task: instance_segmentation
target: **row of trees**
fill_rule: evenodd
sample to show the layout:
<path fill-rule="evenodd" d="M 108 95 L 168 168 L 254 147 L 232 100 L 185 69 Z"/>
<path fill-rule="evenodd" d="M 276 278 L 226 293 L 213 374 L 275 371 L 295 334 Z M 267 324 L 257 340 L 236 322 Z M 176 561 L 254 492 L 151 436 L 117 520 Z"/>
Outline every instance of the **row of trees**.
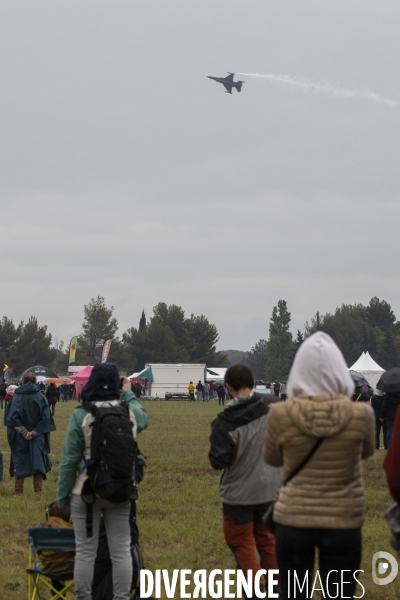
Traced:
<path fill-rule="evenodd" d="M 143 310 L 138 327 L 131 327 L 119 338 L 114 336 L 119 326 L 113 314 L 113 307 L 107 308 L 103 297 L 99 296 L 84 307 L 85 319 L 82 327 L 83 331 L 78 339 L 77 364 L 94 364 L 99 361 L 104 340 L 113 337 L 109 360 L 118 364 L 119 368 L 125 371 L 140 371 L 149 362 L 174 363 L 204 363 L 214 366 L 224 366 L 228 364 L 226 356 L 215 349 L 219 338 L 216 326 L 210 323 L 204 315 L 186 317 L 183 309 L 177 305 L 157 304 L 153 309 L 153 314 L 148 323 Z"/>
<path fill-rule="evenodd" d="M 334 340 L 340 348 L 349 367 L 358 359 L 362 352 L 367 350 L 378 364 L 386 370 L 400 364 L 400 323 L 396 318 L 390 304 L 383 300 L 373 297 L 367 306 L 361 304 L 349 305 L 344 304 L 333 313 L 322 315 L 318 313 L 305 325 L 303 333 L 298 330 L 295 340 L 290 331 L 291 316 L 288 310 L 286 301 L 280 300 L 273 309 L 270 321 L 268 341 L 264 339 L 259 340 L 247 355 L 246 362 L 254 372 L 256 378 L 265 379 L 271 381 L 287 378 L 292 363 L 297 350 L 305 338 L 319 330 L 328 333 Z"/>
<path fill-rule="evenodd" d="M 152 316 L 148 323 L 143 310 L 137 329 L 132 327 L 122 334 L 121 338 L 117 337 L 118 323 L 113 313 L 115 308 L 107 306 L 103 297 L 99 296 L 84 306 L 84 321 L 77 345 L 76 364 L 94 364 L 100 360 L 104 341 L 109 338 L 114 338 L 108 360 L 116 363 L 121 371 L 131 372 L 142 369 L 147 362 L 163 362 L 168 363 L 179 362 L 204 363 L 214 366 L 226 366 L 229 362 L 224 354 L 217 351 L 218 333 L 216 326 L 210 323 L 204 315 L 186 317 L 183 309 L 179 306 L 160 303 L 154 307 Z M 62 342 L 56 348 L 52 347 L 52 337 L 45 326 L 39 326 L 37 319 L 32 316 L 26 323 L 21 322 L 18 326 L 5 316 L 0 322 L 0 361 L 13 368 L 15 375 L 19 374 L 28 367 L 38 364 L 49 366 L 58 374 L 67 374 L 69 347 Z"/>
<path fill-rule="evenodd" d="M 109 358 L 124 372 L 140 371 L 147 362 L 178 362 L 205 363 L 214 367 L 229 366 L 226 354 L 217 351 L 218 333 L 216 326 L 210 323 L 204 315 L 186 317 L 184 310 L 179 306 L 160 303 L 154 307 L 152 317 L 147 321 L 144 310 L 137 328 L 131 327 L 119 337 L 115 336 L 119 326 L 112 307 L 107 307 L 103 297 L 99 296 L 84 306 L 84 320 L 78 342 L 76 364 L 94 364 L 100 360 L 102 347 L 105 339 L 114 337 Z M 271 381 L 287 377 L 296 352 L 304 339 L 319 329 L 328 333 L 338 344 L 349 366 L 355 362 L 364 350 L 368 350 L 374 359 L 385 369 L 398 365 L 400 361 L 400 326 L 389 303 L 374 296 L 366 307 L 362 304 L 348 305 L 344 304 L 333 313 L 322 315 L 318 313 L 305 325 L 303 332 L 299 331 L 294 339 L 290 330 L 291 315 L 285 300 L 280 300 L 273 309 L 270 321 L 268 340 L 260 339 L 243 358 L 253 371 L 257 378 Z M 47 331 L 47 326 L 40 326 L 36 318 L 32 315 L 27 321 L 16 324 L 5 316 L 0 321 L 0 361 L 12 367 L 16 375 L 35 363 L 50 366 L 59 374 L 67 373 L 69 350 L 61 341 L 57 348 L 52 347 L 52 336 Z"/>

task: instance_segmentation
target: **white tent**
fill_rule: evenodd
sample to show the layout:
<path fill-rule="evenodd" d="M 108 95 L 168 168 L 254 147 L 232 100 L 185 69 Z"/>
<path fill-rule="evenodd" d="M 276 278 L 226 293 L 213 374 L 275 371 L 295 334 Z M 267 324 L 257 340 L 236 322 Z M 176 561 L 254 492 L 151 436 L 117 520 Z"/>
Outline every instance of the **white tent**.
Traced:
<path fill-rule="evenodd" d="M 213 381 L 220 380 L 224 379 L 225 374 L 227 370 L 227 368 L 207 368 L 206 371 L 206 377 L 207 381 Z"/>
<path fill-rule="evenodd" d="M 363 352 L 359 359 L 350 367 L 350 371 L 355 371 L 361 374 L 366 378 L 369 383 L 371 387 L 375 388 L 381 376 L 385 371 L 376 363 L 368 352 Z"/>

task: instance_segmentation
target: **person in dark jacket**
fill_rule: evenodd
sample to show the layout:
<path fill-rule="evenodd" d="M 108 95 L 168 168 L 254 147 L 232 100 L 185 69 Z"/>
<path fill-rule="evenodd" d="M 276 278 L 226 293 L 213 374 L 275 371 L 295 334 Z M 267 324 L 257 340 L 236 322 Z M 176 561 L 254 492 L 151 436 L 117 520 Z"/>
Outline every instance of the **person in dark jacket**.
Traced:
<path fill-rule="evenodd" d="M 374 411 L 375 417 L 375 426 L 376 440 L 375 447 L 378 451 L 380 448 L 380 434 L 381 428 L 383 433 L 383 441 L 384 449 L 387 450 L 386 439 L 386 425 L 384 421 L 381 421 L 381 411 L 384 397 L 386 393 L 377 389 L 371 399 L 371 405 Z"/>
<path fill-rule="evenodd" d="M 201 382 L 201 380 L 200 379 L 198 383 L 196 386 L 196 398 L 198 401 L 202 401 L 203 399 L 203 386 Z"/>
<path fill-rule="evenodd" d="M 395 502 L 397 502 L 400 506 L 400 411 L 397 411 L 394 423 L 392 439 L 392 443 L 391 443 L 385 458 L 384 467 L 386 474 L 388 486 L 390 493 Z"/>
<path fill-rule="evenodd" d="M 387 392 L 384 397 L 381 410 L 380 420 L 385 423 L 386 427 L 386 437 L 385 435 L 386 448 L 389 448 L 390 442 L 391 440 L 394 422 L 396 415 L 397 410 L 400 403 L 400 393 L 389 393 Z"/>
<path fill-rule="evenodd" d="M 275 396 L 279 397 L 279 394 L 281 385 L 278 379 L 274 384 L 273 387 L 274 392 Z"/>
<path fill-rule="evenodd" d="M 226 395 L 225 392 L 225 387 L 222 383 L 218 383 L 216 387 L 216 389 L 218 397 L 219 405 L 225 406 L 224 405 Z"/>
<path fill-rule="evenodd" d="M 53 418 L 50 413 L 48 403 L 42 394 L 38 391 L 35 374 L 30 372 L 24 376 L 23 385 L 17 388 L 7 410 L 5 422 L 8 428 L 7 436 L 11 451 L 10 475 L 15 478 L 15 495 L 23 494 L 24 478 L 33 476 L 34 492 L 42 492 L 42 483 L 52 466 L 50 458 L 50 432 L 56 429 Z"/>
<path fill-rule="evenodd" d="M 55 406 L 57 402 L 58 398 L 58 394 L 57 389 L 54 383 L 51 383 L 46 391 L 45 396 L 47 398 L 48 402 L 51 412 L 52 416 L 54 416 L 55 410 Z"/>
<path fill-rule="evenodd" d="M 6 391 L 7 386 L 4 378 L 3 378 L 0 384 L 0 404 L 2 410 L 5 397 L 7 392 Z"/>
<path fill-rule="evenodd" d="M 255 551 L 256 546 L 264 569 L 277 569 L 275 550 L 275 536 L 264 527 L 261 520 L 270 503 L 274 498 L 281 481 L 281 469 L 264 464 L 262 453 L 263 439 L 266 420 L 270 405 L 278 400 L 273 396 L 267 398 L 255 391 L 253 374 L 247 366 L 238 363 L 227 370 L 225 376 L 225 385 L 232 399 L 223 412 L 219 413 L 213 422 L 210 443 L 209 459 L 213 469 L 223 469 L 220 484 L 220 495 L 223 506 L 223 526 L 226 543 L 233 553 L 238 567 L 246 574 L 251 569 L 254 578 L 260 567 Z"/>

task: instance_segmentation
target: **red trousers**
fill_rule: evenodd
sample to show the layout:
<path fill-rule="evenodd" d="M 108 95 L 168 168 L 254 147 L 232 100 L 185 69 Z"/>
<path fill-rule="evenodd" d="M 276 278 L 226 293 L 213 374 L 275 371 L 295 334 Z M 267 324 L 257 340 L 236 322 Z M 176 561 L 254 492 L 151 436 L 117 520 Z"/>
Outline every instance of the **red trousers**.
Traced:
<path fill-rule="evenodd" d="M 236 506 L 223 504 L 223 522 L 224 534 L 226 542 L 234 554 L 238 568 L 247 576 L 247 570 L 253 571 L 253 581 L 257 571 L 261 568 L 266 570 L 271 569 L 278 569 L 277 561 L 275 551 L 275 536 L 266 529 L 262 523 L 261 519 L 269 504 L 246 506 Z M 260 559 L 257 558 L 256 549 L 257 549 Z"/>

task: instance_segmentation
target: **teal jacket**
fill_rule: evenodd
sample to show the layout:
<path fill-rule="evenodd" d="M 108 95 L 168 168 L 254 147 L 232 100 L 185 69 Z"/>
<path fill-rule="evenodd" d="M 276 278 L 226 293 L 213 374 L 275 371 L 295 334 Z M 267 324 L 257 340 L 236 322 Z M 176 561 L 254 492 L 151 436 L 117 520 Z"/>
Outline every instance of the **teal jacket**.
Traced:
<path fill-rule="evenodd" d="M 78 469 L 85 451 L 85 440 L 82 425 L 84 419 L 88 412 L 85 409 L 78 407 L 71 416 L 67 429 L 64 441 L 58 475 L 57 500 L 60 507 L 64 506 L 68 503 L 77 478 Z M 126 401 L 129 405 L 130 410 L 134 413 L 137 425 L 137 434 L 148 427 L 148 415 L 146 410 L 141 406 L 134 393 L 129 390 L 121 393 L 120 400 Z"/>

